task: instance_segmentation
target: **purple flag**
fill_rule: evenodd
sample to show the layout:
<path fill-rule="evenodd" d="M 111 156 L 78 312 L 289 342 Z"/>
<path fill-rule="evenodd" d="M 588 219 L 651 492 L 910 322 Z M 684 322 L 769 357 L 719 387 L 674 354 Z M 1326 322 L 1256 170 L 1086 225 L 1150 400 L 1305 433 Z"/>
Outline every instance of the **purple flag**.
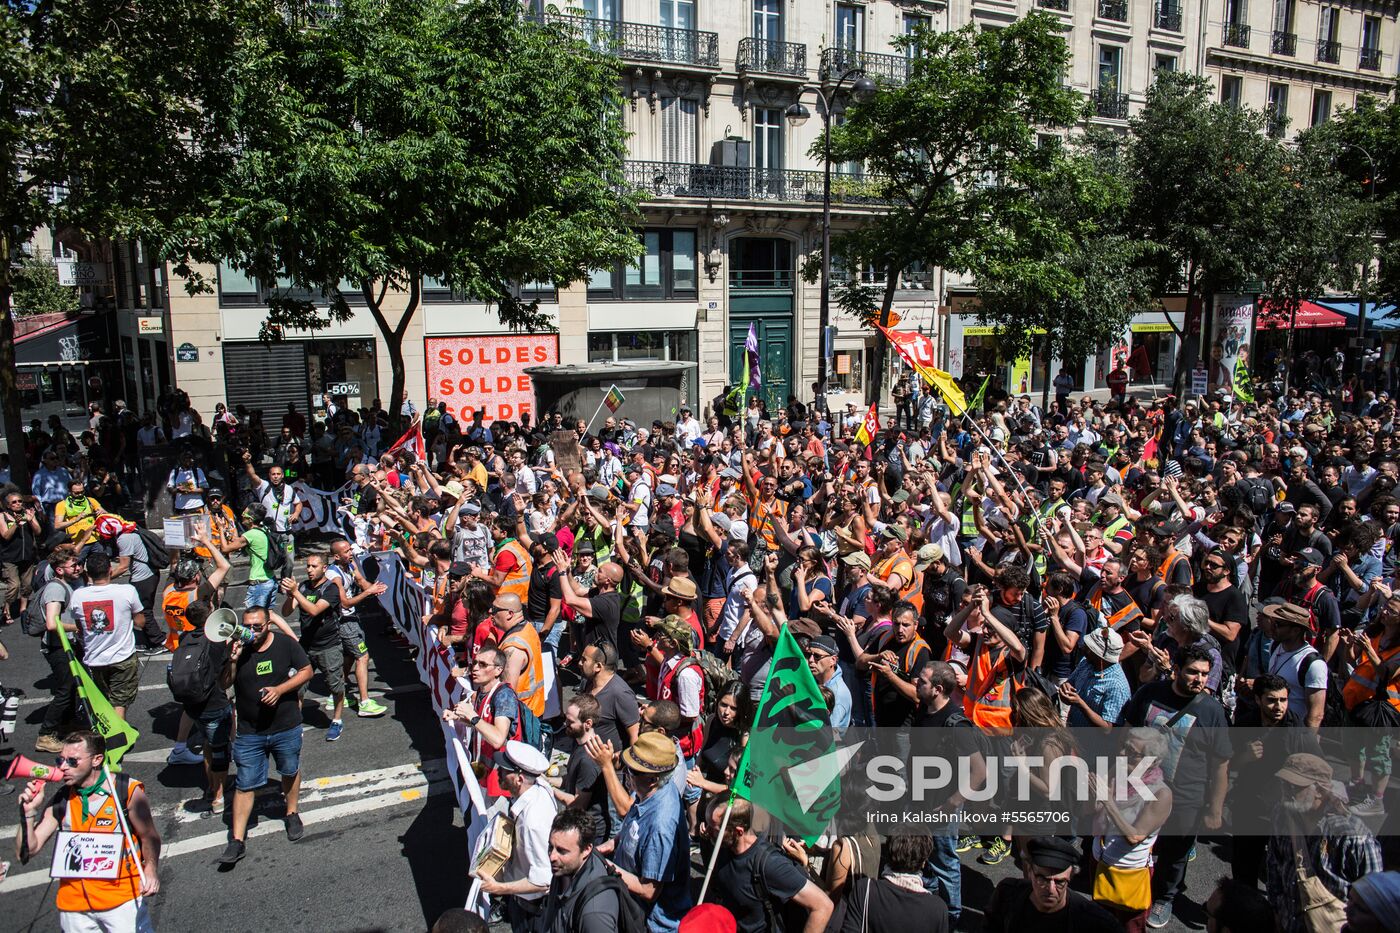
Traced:
<path fill-rule="evenodd" d="M 762 381 L 761 374 L 761 369 L 755 323 L 751 323 L 748 332 L 745 342 L 745 353 L 748 360 L 749 388 L 757 390 L 761 388 Z"/>

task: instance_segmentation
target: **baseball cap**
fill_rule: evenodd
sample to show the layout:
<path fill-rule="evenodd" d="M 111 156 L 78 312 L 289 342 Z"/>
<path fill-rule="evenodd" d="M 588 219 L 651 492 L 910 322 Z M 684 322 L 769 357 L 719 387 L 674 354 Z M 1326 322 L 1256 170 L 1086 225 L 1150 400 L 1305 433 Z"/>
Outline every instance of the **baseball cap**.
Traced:
<path fill-rule="evenodd" d="M 854 566 L 869 570 L 871 566 L 870 557 L 863 551 L 854 551 L 842 558 L 842 563 L 848 566 Z"/>
<path fill-rule="evenodd" d="M 1333 776 L 1333 769 L 1322 757 L 1308 753 L 1296 753 L 1288 756 L 1282 768 L 1275 773 L 1278 778 L 1299 787 L 1307 786 L 1318 783 L 1330 783 Z"/>
<path fill-rule="evenodd" d="M 676 643 L 682 652 L 688 654 L 693 648 L 695 636 L 695 631 L 689 624 L 679 616 L 671 614 L 650 623 L 650 627 L 660 635 L 664 636 Z"/>
<path fill-rule="evenodd" d="M 552 533 L 545 533 L 536 539 L 537 543 L 541 545 L 546 552 L 552 552 L 558 549 L 560 545 L 557 536 Z"/>
<path fill-rule="evenodd" d="M 480 504 L 473 502 L 465 502 L 459 509 L 459 514 L 479 515 L 482 511 Z"/>
<path fill-rule="evenodd" d="M 1304 562 L 1315 567 L 1321 567 L 1325 562 L 1324 556 L 1318 549 L 1311 547 L 1306 547 L 1297 552 L 1298 557 Z"/>
<path fill-rule="evenodd" d="M 933 563 L 943 559 L 945 555 L 942 547 L 936 543 L 923 545 L 916 554 L 915 569 L 921 572 L 927 570 Z"/>
<path fill-rule="evenodd" d="M 881 536 L 887 538 L 893 538 L 903 542 L 907 541 L 908 535 L 904 528 L 896 524 L 888 524 L 881 532 Z"/>
<path fill-rule="evenodd" d="M 720 477 L 726 479 L 740 479 L 742 476 L 741 472 L 737 469 L 732 467 L 727 467 L 720 472 Z"/>

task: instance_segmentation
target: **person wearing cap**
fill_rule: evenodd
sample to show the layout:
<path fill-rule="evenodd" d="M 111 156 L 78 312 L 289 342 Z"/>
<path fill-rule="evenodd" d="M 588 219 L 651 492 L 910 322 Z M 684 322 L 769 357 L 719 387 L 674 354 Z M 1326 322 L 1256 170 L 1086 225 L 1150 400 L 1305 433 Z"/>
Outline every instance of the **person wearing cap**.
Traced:
<path fill-rule="evenodd" d="M 753 831 L 753 807 L 747 800 L 720 796 L 709 803 L 704 824 L 705 835 L 719 848 L 709 890 L 712 901 L 729 910 L 736 920 L 738 933 L 795 933 L 795 929 L 782 923 L 785 917 L 800 910 L 806 914 L 805 931 L 823 931 L 834 909 L 831 899 L 793 858 L 803 851 L 800 842 L 785 838 L 781 850 Z"/>
<path fill-rule="evenodd" d="M 54 505 L 53 530 L 66 532 L 70 541 L 79 544 L 89 535 L 98 516 L 104 512 L 103 507 L 97 499 L 87 494 L 86 484 L 81 480 L 74 480 L 68 484 L 68 495 Z"/>
<path fill-rule="evenodd" d="M 1068 709 L 1067 725 L 1072 728 L 1081 727 L 1109 728 L 1116 722 L 1123 707 L 1131 697 L 1131 689 L 1120 661 L 1124 647 L 1124 638 L 1110 627 L 1100 626 L 1085 633 L 1080 641 L 1084 648 L 1081 658 L 1059 690 L 1060 699 Z"/>
<path fill-rule="evenodd" d="M 1268 672 L 1282 677 L 1289 687 L 1289 709 L 1309 728 L 1315 730 L 1320 726 L 1325 711 L 1327 682 L 1330 675 L 1328 662 L 1311 643 L 1317 632 L 1315 614 L 1304 607 L 1291 603 L 1280 603 L 1267 606 L 1262 610 L 1274 627 L 1274 645 L 1267 663 Z"/>
<path fill-rule="evenodd" d="M 601 768 L 610 797 L 624 815 L 615 837 L 596 849 L 611 858 L 610 865 L 647 911 L 647 929 L 653 933 L 670 933 L 677 930 L 681 918 L 692 904 L 689 879 L 689 854 L 690 838 L 679 785 L 671 778 L 679 759 L 676 742 L 662 731 L 645 731 L 618 757 L 627 771 L 633 791 L 629 794 L 624 788 L 614 761 L 613 745 L 594 736 L 586 740 L 585 747 Z"/>
<path fill-rule="evenodd" d="M 1076 933 L 1121 933 L 1123 927 L 1115 917 L 1103 907 L 1076 891 L 1070 890 L 1070 883 L 1077 872 L 1081 857 L 1078 847 L 1067 838 L 1038 836 L 1026 841 L 1022 878 L 1006 878 L 998 883 L 984 914 L 983 929 L 991 933 L 1011 933 L 1051 929 L 1072 930 Z"/>
<path fill-rule="evenodd" d="M 1178 756 L 1163 769 L 1174 798 L 1172 813 L 1153 851 L 1158 861 L 1152 878 L 1153 900 L 1147 925 L 1155 930 L 1170 923 L 1175 896 L 1184 889 L 1190 852 L 1201 829 L 1218 830 L 1223 823 L 1223 804 L 1228 785 L 1228 769 L 1233 751 L 1229 734 L 1229 720 L 1223 707 L 1206 689 L 1214 661 L 1211 652 L 1201 643 L 1179 648 L 1172 660 L 1172 677 L 1143 684 L 1124 707 L 1114 725 L 1135 727 L 1160 726 L 1172 734 L 1173 747 L 1181 748 Z"/>
<path fill-rule="evenodd" d="M 1400 871 L 1386 871 L 1367 875 L 1357 880 L 1351 887 L 1345 906 L 1346 923 L 1342 928 L 1342 933 L 1393 933 L 1400 930 Z"/>
<path fill-rule="evenodd" d="M 1275 594 L 1309 611 L 1313 635 L 1310 640 L 1315 641 L 1323 658 L 1330 663 L 1340 643 L 1341 605 L 1336 593 L 1320 579 L 1322 569 L 1329 559 L 1330 551 L 1326 554 L 1314 547 L 1309 546 L 1297 551 L 1292 560 L 1293 572 L 1284 579 Z"/>
<path fill-rule="evenodd" d="M 1337 900 L 1335 913 L 1340 916 L 1353 884 L 1366 875 L 1383 871 L 1380 846 L 1366 822 L 1348 812 L 1333 788 L 1333 769 L 1324 758 L 1308 753 L 1290 754 L 1276 774 L 1281 798 L 1274 811 L 1274 830 L 1269 842 L 1265 866 L 1266 892 L 1277 917 L 1279 933 L 1311 933 L 1322 916 L 1315 908 L 1304 915 L 1305 902 L 1313 903 L 1317 892 L 1306 891 L 1301 887 L 1304 876 L 1318 881 Z"/>
<path fill-rule="evenodd" d="M 454 562 L 464 563 L 484 573 L 490 571 L 493 542 L 490 528 L 480 520 L 482 505 L 476 501 L 466 501 L 451 509 L 444 523 L 442 533 L 452 544 L 452 558 Z"/>
<path fill-rule="evenodd" d="M 1178 585 L 1190 587 L 1194 585 L 1194 577 L 1188 557 L 1175 547 L 1183 527 L 1178 522 L 1168 519 L 1160 518 L 1152 521 L 1145 521 L 1139 526 L 1141 531 L 1145 533 L 1146 540 L 1159 550 L 1162 556 L 1162 562 L 1155 570 L 1156 575 L 1167 585 Z"/>
<path fill-rule="evenodd" d="M 921 614 L 925 621 L 925 629 L 932 644 L 938 643 L 933 633 L 940 633 L 949 616 L 960 607 L 966 590 L 966 581 L 957 568 L 950 566 L 947 554 L 942 546 L 936 543 L 922 545 L 915 555 L 915 571 L 921 575 Z"/>
<path fill-rule="evenodd" d="M 549 853 L 549 838 L 558 807 L 542 776 L 549 767 L 549 761 L 543 753 L 524 742 L 512 740 L 506 742 L 497 759 L 497 770 L 502 788 L 510 794 L 509 814 L 514 823 L 512 854 L 499 880 L 479 875 L 481 890 L 492 897 L 506 897 L 506 915 L 514 933 L 535 933 L 553 875 Z"/>
<path fill-rule="evenodd" d="M 640 454 L 634 451 L 638 459 L 629 460 L 624 469 L 625 483 L 628 491 L 625 506 L 629 514 L 629 528 L 645 540 L 645 536 L 650 527 L 650 517 L 653 504 L 653 491 L 647 477 L 647 466 L 640 458 Z"/>
<path fill-rule="evenodd" d="M 907 549 L 908 531 L 902 524 L 892 523 L 885 526 L 879 537 L 879 549 L 875 556 L 872 571 L 874 580 L 893 590 L 903 598 L 914 592 L 918 583 L 913 560 Z"/>
<path fill-rule="evenodd" d="M 565 626 L 559 623 L 563 607 L 562 579 L 569 565 L 567 555 L 561 551 L 559 541 L 555 534 L 546 532 L 530 543 L 532 566 L 527 590 L 526 616 L 539 634 L 540 641 L 557 651 Z M 556 554 L 563 555 L 563 561 L 556 559 Z"/>
<path fill-rule="evenodd" d="M 819 635 L 808 640 L 804 652 L 810 670 L 818 685 L 831 691 L 833 699 L 831 710 L 831 724 L 838 739 L 850 727 L 852 712 L 852 696 L 840 670 L 838 642 L 830 635 Z"/>
<path fill-rule="evenodd" d="M 1292 520 L 1283 531 L 1275 524 L 1265 535 L 1265 548 L 1261 556 L 1258 594 L 1260 598 L 1282 595 L 1289 598 L 1283 591 L 1291 577 L 1301 570 L 1302 552 L 1309 549 L 1317 551 L 1320 556 L 1317 566 L 1321 567 L 1333 550 L 1331 541 L 1317 526 L 1318 509 L 1315 504 L 1305 503 L 1293 511 Z M 1281 503 L 1275 520 L 1288 509 L 1294 509 L 1291 503 Z"/>

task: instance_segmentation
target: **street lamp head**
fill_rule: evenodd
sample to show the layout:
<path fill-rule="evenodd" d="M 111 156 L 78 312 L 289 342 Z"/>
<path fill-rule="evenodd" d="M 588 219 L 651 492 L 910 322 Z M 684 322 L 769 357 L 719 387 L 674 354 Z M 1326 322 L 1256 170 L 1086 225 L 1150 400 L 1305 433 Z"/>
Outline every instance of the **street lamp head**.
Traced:
<path fill-rule="evenodd" d="M 867 76 L 862 75 L 854 81 L 851 90 L 851 95 L 854 100 L 858 102 L 865 102 L 874 96 L 877 92 L 877 87 L 874 81 Z"/>
<path fill-rule="evenodd" d="M 806 123 L 810 119 L 811 113 L 809 109 L 800 101 L 795 101 L 786 108 L 785 113 L 786 118 L 793 126 L 800 126 Z"/>

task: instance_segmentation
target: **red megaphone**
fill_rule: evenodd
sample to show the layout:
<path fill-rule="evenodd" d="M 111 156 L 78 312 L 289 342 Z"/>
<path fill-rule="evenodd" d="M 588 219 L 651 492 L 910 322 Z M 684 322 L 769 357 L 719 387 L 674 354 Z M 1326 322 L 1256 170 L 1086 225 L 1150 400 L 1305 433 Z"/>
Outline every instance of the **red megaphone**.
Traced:
<path fill-rule="evenodd" d="M 5 775 L 5 779 L 16 779 L 29 780 L 34 779 L 51 782 L 58 782 L 62 780 L 60 769 L 52 765 L 47 765 L 37 762 L 22 755 L 16 755 Z"/>

